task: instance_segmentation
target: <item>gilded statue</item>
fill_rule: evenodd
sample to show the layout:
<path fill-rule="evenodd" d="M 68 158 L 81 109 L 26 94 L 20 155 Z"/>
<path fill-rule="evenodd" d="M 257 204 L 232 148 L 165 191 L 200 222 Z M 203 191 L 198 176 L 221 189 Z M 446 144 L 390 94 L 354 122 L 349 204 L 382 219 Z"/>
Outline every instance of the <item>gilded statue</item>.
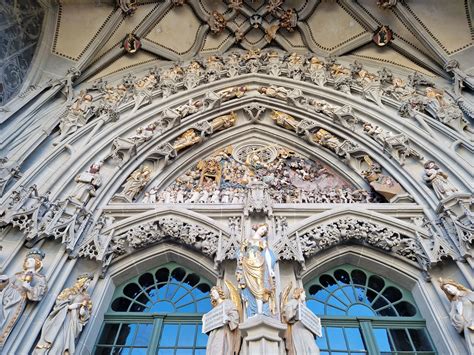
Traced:
<path fill-rule="evenodd" d="M 75 341 L 90 318 L 92 307 L 91 297 L 87 291 L 93 276 L 88 274 L 83 274 L 78 277 L 72 287 L 64 289 L 58 296 L 53 309 L 44 323 L 42 329 L 40 339 L 32 355 L 40 355 L 75 354 Z"/>
<path fill-rule="evenodd" d="M 438 165 L 434 161 L 430 160 L 424 164 L 425 174 L 424 180 L 432 187 L 437 197 L 441 200 L 457 192 L 459 190 L 448 181 L 448 175 L 440 169 Z"/>
<path fill-rule="evenodd" d="M 443 290 L 451 304 L 450 314 L 450 320 L 456 331 L 464 336 L 468 346 L 470 353 L 474 353 L 474 291 L 453 280 L 449 280 L 439 279 L 441 289 Z"/>
<path fill-rule="evenodd" d="M 259 314 L 270 316 L 276 312 L 275 281 L 275 267 L 277 259 L 274 253 L 269 247 L 267 239 L 268 229 L 268 224 L 259 224 L 253 226 L 254 234 L 249 238 L 243 241 L 237 256 L 238 263 L 236 272 L 237 280 L 241 289 L 241 294 L 246 310 L 247 318 Z"/>
<path fill-rule="evenodd" d="M 226 115 L 220 116 L 212 120 L 210 123 L 214 132 L 221 130 L 223 130 L 231 127 L 235 125 L 237 118 L 237 114 L 236 116 L 235 112 L 231 112 L 231 113 Z"/>
<path fill-rule="evenodd" d="M 273 110 L 271 116 L 271 117 L 276 124 L 284 128 L 289 130 L 296 131 L 299 123 L 299 121 L 290 115 L 287 114 L 283 112 Z"/>
<path fill-rule="evenodd" d="M 173 148 L 178 152 L 193 145 L 202 142 L 202 138 L 194 129 L 190 129 L 186 131 L 175 140 L 173 144 Z"/>
<path fill-rule="evenodd" d="M 240 332 L 238 328 L 241 319 L 242 307 L 240 297 L 237 288 L 227 280 L 225 282 L 230 294 L 230 299 L 225 295 L 224 291 L 221 287 L 217 286 L 212 287 L 210 293 L 211 303 L 214 308 L 219 307 L 223 309 L 223 316 L 221 320 L 220 326 L 210 331 L 206 349 L 206 355 L 235 355 L 239 353 L 241 340 Z"/>
<path fill-rule="evenodd" d="M 94 114 L 93 99 L 92 95 L 88 94 L 82 91 L 80 95 L 76 100 L 69 108 L 67 112 L 61 119 L 59 126 L 60 134 L 57 140 L 54 144 L 57 144 L 68 136 L 72 134 L 79 129 L 85 125 L 88 121 Z"/>
<path fill-rule="evenodd" d="M 289 355 L 319 355 L 320 353 L 319 349 L 315 341 L 315 336 L 303 323 L 300 319 L 300 307 L 305 304 L 306 294 L 303 288 L 294 288 L 292 296 L 293 296 L 289 301 L 288 298 L 292 285 L 291 282 L 284 291 L 281 300 L 281 306 L 280 308 L 282 321 L 283 321 L 288 325 L 285 336 L 285 342 L 287 353 Z"/>
<path fill-rule="evenodd" d="M 6 275 L 0 275 L 0 348 L 4 345 L 8 337 L 24 310 L 28 301 L 38 302 L 42 300 L 47 291 L 47 284 L 45 276 L 40 272 L 43 266 L 44 252 L 39 249 L 33 249 L 27 253 L 24 260 L 23 267 L 23 271 L 17 273 L 10 277 Z"/>

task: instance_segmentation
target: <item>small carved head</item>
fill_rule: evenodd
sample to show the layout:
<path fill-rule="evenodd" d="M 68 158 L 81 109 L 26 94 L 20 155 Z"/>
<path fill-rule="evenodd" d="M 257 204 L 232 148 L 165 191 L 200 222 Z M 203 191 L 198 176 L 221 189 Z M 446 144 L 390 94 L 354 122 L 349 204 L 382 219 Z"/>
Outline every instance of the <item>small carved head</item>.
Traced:
<path fill-rule="evenodd" d="M 437 169 L 435 170 L 439 169 L 438 165 L 432 160 L 428 160 L 430 161 L 425 162 L 424 167 L 426 169 Z"/>
<path fill-rule="evenodd" d="M 453 300 L 460 295 L 461 292 L 468 292 L 470 291 L 466 287 L 459 283 L 453 280 L 449 279 L 441 279 L 440 277 L 439 281 L 440 283 L 440 287 L 444 292 L 449 300 L 451 301 Z"/>
<path fill-rule="evenodd" d="M 260 223 L 262 224 L 256 224 L 252 226 L 252 228 L 255 232 L 255 235 L 258 235 L 259 237 L 263 237 L 267 235 L 269 228 L 268 224 L 264 223 Z"/>
<path fill-rule="evenodd" d="M 212 306 L 214 307 L 218 305 L 219 300 L 223 300 L 226 298 L 223 289 L 219 286 L 213 286 L 210 291 L 210 295 L 211 301 Z"/>
<path fill-rule="evenodd" d="M 293 298 L 299 301 L 304 302 L 305 302 L 306 298 L 306 294 L 304 289 L 302 288 L 295 288 L 293 292 Z"/>
<path fill-rule="evenodd" d="M 25 270 L 29 268 L 34 266 L 36 272 L 40 271 L 42 269 L 43 265 L 42 259 L 43 260 L 45 256 L 45 255 L 43 251 L 39 249 L 35 248 L 28 252 L 25 258 L 23 265 L 23 269 Z"/>

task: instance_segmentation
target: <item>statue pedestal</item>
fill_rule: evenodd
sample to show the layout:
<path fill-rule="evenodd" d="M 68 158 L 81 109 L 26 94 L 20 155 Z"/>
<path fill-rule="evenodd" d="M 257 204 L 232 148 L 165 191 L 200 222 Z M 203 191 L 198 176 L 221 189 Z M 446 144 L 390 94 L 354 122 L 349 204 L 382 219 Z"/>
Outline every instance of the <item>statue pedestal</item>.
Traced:
<path fill-rule="evenodd" d="M 255 315 L 239 325 L 243 340 L 241 350 L 241 354 L 246 355 L 281 355 L 286 353 L 284 339 L 284 334 L 288 326 L 273 318 L 262 315 Z"/>

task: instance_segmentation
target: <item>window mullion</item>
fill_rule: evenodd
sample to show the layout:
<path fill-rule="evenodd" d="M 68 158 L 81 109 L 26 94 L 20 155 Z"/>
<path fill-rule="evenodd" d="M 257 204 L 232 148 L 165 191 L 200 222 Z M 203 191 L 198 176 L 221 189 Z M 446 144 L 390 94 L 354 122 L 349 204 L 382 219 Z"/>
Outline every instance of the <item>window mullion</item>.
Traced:
<path fill-rule="evenodd" d="M 153 323 L 153 330 L 152 337 L 151 337 L 148 349 L 147 354 L 150 355 L 156 354 L 157 352 L 158 347 L 161 333 L 163 324 L 163 317 L 155 317 Z"/>
<path fill-rule="evenodd" d="M 360 320 L 360 329 L 362 333 L 364 339 L 366 343 L 366 347 L 369 355 L 376 355 L 380 354 L 380 351 L 376 342 L 373 331 L 371 321 L 367 320 Z"/>

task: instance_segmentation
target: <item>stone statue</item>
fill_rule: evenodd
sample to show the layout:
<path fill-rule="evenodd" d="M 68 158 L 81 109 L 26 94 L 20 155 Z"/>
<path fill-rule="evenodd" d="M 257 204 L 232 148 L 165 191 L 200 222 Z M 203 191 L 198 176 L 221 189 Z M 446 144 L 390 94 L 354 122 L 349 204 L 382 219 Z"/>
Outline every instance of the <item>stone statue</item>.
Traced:
<path fill-rule="evenodd" d="M 394 197 L 400 194 L 404 191 L 400 184 L 391 177 L 382 174 L 382 170 L 381 166 L 377 163 L 372 161 L 369 156 L 364 156 L 364 160 L 369 164 L 369 168 L 361 173 L 366 179 L 374 190 L 382 196 L 388 201 Z"/>
<path fill-rule="evenodd" d="M 84 274 L 79 276 L 72 287 L 64 289 L 58 296 L 54 307 L 43 325 L 40 339 L 33 353 L 34 355 L 47 354 L 55 355 L 60 354 L 66 354 L 73 355 L 75 352 L 75 342 L 90 317 L 92 306 L 90 295 L 86 292 L 93 275 Z"/>
<path fill-rule="evenodd" d="M 198 143 L 202 141 L 202 137 L 199 135 L 197 133 L 194 129 L 190 129 L 186 131 L 175 140 L 173 144 L 173 148 L 178 152 L 186 148 Z"/>
<path fill-rule="evenodd" d="M 450 316 L 451 322 L 455 329 L 461 334 L 463 334 L 468 345 L 469 353 L 474 353 L 474 291 L 469 289 L 453 280 L 447 280 L 439 279 L 440 286 L 449 300 L 451 304 Z"/>
<path fill-rule="evenodd" d="M 76 201 L 85 205 L 89 200 L 90 198 L 95 196 L 97 188 L 101 186 L 102 182 L 102 179 L 99 173 L 100 169 L 102 165 L 102 161 L 91 165 L 88 170 L 79 174 L 75 179 L 77 184 L 72 194 L 72 199 Z"/>
<path fill-rule="evenodd" d="M 425 171 L 425 175 L 424 179 L 433 189 L 437 197 L 441 200 L 457 192 L 457 188 L 448 181 L 448 175 L 442 171 L 440 169 L 438 165 L 433 161 L 431 159 L 424 164 Z"/>
<path fill-rule="evenodd" d="M 238 262 L 236 272 L 237 280 L 241 289 L 242 298 L 246 307 L 246 313 L 248 318 L 258 314 L 263 314 L 269 316 L 275 313 L 276 309 L 275 286 L 275 271 L 276 257 L 273 251 L 269 248 L 266 236 L 268 232 L 268 224 L 253 225 L 254 235 L 242 242 L 237 258 Z"/>
<path fill-rule="evenodd" d="M 231 113 L 226 115 L 220 116 L 212 120 L 210 123 L 212 127 L 213 132 L 226 129 L 232 127 L 235 123 L 237 119 L 237 115 L 232 111 Z"/>
<path fill-rule="evenodd" d="M 222 288 L 218 286 L 213 286 L 210 292 L 211 303 L 215 309 L 218 305 L 224 309 L 223 322 L 222 326 L 214 329 L 210 331 L 206 349 L 206 355 L 225 355 L 230 354 L 235 355 L 239 353 L 241 340 L 240 333 L 238 327 L 240 320 L 240 316 L 242 309 L 240 298 L 237 290 L 234 285 L 227 281 L 225 281 L 230 293 L 230 299 L 226 297 Z"/>
<path fill-rule="evenodd" d="M 285 290 L 281 302 L 281 306 L 282 320 L 287 323 L 288 327 L 286 332 L 285 339 L 286 347 L 288 355 L 319 355 L 320 353 L 319 349 L 315 341 L 315 335 L 303 324 L 299 318 L 299 309 L 300 305 L 304 305 L 306 298 L 305 290 L 301 288 L 295 288 L 293 292 L 293 298 L 289 301 L 287 300 L 289 292 L 291 288 L 291 283 Z"/>
<path fill-rule="evenodd" d="M 129 177 L 123 186 L 123 191 L 119 194 L 127 198 L 126 199 L 131 203 L 135 197 L 139 194 L 143 187 L 147 184 L 150 179 L 150 176 L 152 172 L 148 166 L 144 165 L 133 172 Z"/>
<path fill-rule="evenodd" d="M 0 275 L 0 349 L 4 345 L 10 333 L 14 327 L 17 321 L 22 314 L 28 301 L 32 301 L 36 302 L 41 301 L 47 291 L 47 283 L 44 275 L 40 273 L 43 266 L 44 252 L 38 249 L 32 249 L 26 256 L 23 265 L 23 271 L 17 273 L 11 277 L 4 275 Z"/>
<path fill-rule="evenodd" d="M 76 131 L 85 125 L 88 121 L 94 114 L 93 97 L 89 94 L 82 92 L 80 97 L 78 97 L 74 103 L 70 106 L 67 112 L 61 119 L 59 126 L 60 131 L 60 135 L 57 140 L 54 144 L 57 144 Z"/>

